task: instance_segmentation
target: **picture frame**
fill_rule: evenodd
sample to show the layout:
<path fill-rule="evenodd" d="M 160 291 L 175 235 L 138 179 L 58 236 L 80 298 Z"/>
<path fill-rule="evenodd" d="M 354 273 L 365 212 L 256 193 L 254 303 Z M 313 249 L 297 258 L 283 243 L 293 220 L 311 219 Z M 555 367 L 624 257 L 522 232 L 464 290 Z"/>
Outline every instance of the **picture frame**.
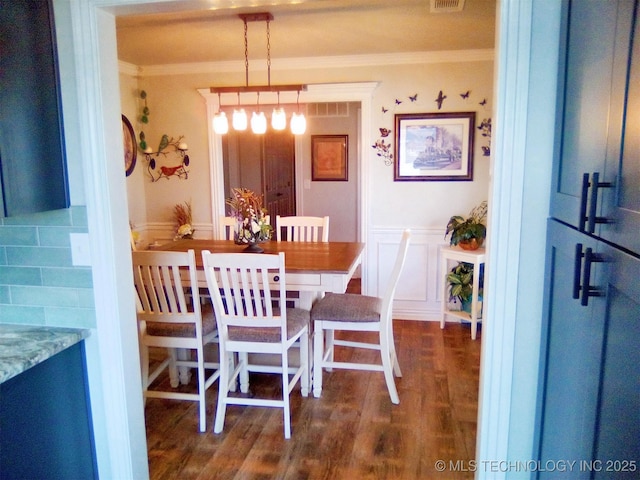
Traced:
<path fill-rule="evenodd" d="M 136 165 L 137 153 L 137 144 L 134 131 L 132 125 L 125 115 L 123 113 L 122 115 L 123 149 L 125 172 L 127 176 L 131 175 Z"/>
<path fill-rule="evenodd" d="M 473 181 L 473 153 L 475 122 L 475 112 L 447 112 L 445 113 L 416 113 L 395 115 L 395 131 L 396 137 L 395 148 L 394 181 Z"/>
<path fill-rule="evenodd" d="M 311 177 L 312 181 L 348 181 L 348 135 L 311 135 L 311 148 L 312 152 L 311 161 Z"/>

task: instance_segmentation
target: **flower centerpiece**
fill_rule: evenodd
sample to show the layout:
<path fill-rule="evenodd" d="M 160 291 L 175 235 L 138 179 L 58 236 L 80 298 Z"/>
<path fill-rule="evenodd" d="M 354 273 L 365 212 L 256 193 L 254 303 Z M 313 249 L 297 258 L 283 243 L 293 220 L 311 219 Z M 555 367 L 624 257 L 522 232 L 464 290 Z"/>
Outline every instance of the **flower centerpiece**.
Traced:
<path fill-rule="evenodd" d="M 248 252 L 261 253 L 265 251 L 257 244 L 267 241 L 271 238 L 271 227 L 267 219 L 267 211 L 262 205 L 262 196 L 258 195 L 249 189 L 243 188 L 234 188 L 231 190 L 232 196 L 227 200 L 227 204 L 231 207 L 233 216 L 236 218 L 236 226 L 234 234 L 234 240 L 236 244 L 244 244 L 249 246 L 244 250 Z"/>
<path fill-rule="evenodd" d="M 189 201 L 174 205 L 174 219 L 176 226 L 176 234 L 173 240 L 188 239 L 192 239 L 195 232 L 195 230 L 192 225 L 192 211 L 191 202 Z"/>

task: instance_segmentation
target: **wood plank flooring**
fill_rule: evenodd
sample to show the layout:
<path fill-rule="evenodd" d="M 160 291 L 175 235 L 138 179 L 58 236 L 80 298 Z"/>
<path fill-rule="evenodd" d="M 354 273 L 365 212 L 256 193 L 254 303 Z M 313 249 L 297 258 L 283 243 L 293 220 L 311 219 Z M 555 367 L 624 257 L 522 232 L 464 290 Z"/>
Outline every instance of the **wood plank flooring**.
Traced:
<path fill-rule="evenodd" d="M 469 325 L 449 324 L 441 331 L 438 323 L 396 320 L 394 324 L 402 378 L 396 380 L 401 403 L 395 406 L 390 401 L 382 373 L 339 370 L 325 373 L 321 398 L 302 398 L 298 386 L 291 394 L 292 439 L 284 440 L 282 409 L 228 406 L 224 431 L 220 436 L 212 433 L 217 395 L 217 383 L 207 391 L 207 433 L 198 432 L 197 406 L 195 402 L 149 399 L 146 405 L 148 452 L 151 479 L 431 479 L 472 479 L 474 473 L 449 469 L 450 461 L 466 468 L 475 455 L 476 426 L 480 354 L 480 330 L 477 341 L 471 341 Z M 256 394 L 280 395 L 279 383 L 272 375 L 251 375 L 251 390 Z M 447 468 L 442 473 L 435 470 L 435 460 L 445 460 Z M 358 358 L 374 358 L 376 352 L 357 353 Z M 178 388 L 193 389 L 193 384 Z"/>

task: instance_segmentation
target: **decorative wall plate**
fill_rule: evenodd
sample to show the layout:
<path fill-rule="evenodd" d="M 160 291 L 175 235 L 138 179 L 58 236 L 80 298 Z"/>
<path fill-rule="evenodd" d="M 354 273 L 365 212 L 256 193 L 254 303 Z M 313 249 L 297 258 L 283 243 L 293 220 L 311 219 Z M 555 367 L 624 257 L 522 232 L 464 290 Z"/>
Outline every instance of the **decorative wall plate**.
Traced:
<path fill-rule="evenodd" d="M 135 168 L 137 156 L 137 147 L 134 130 L 130 122 L 125 115 L 122 115 L 123 144 L 124 162 L 126 176 L 129 176 Z"/>

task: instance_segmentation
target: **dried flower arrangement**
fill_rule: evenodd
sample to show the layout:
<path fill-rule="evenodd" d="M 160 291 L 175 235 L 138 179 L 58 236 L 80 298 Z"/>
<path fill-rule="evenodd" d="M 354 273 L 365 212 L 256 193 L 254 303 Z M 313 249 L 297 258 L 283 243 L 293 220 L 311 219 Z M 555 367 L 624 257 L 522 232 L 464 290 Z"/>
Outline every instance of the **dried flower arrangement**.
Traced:
<path fill-rule="evenodd" d="M 174 215 L 174 219 L 176 226 L 176 234 L 174 239 L 192 239 L 195 232 L 195 230 L 192 225 L 192 210 L 191 201 L 187 201 L 180 204 L 176 204 L 173 211 Z"/>
<path fill-rule="evenodd" d="M 236 229 L 234 235 L 234 239 L 236 243 L 250 245 L 260 243 L 271 239 L 271 227 L 267 220 L 267 211 L 262 205 L 262 196 L 257 194 L 250 190 L 245 188 L 233 188 L 231 191 L 232 197 L 228 199 L 226 203 L 231 207 L 233 214 L 237 221 Z"/>

